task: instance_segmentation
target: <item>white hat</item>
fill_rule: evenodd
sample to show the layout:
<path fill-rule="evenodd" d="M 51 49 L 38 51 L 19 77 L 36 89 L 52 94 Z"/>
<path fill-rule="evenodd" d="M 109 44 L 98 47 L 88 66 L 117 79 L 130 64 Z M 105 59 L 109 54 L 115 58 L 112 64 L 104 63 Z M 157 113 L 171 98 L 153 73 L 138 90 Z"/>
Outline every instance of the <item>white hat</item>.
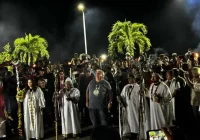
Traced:
<path fill-rule="evenodd" d="M 72 80 L 68 77 L 65 81 L 65 85 L 67 82 L 70 83 L 73 87 L 73 83 Z"/>

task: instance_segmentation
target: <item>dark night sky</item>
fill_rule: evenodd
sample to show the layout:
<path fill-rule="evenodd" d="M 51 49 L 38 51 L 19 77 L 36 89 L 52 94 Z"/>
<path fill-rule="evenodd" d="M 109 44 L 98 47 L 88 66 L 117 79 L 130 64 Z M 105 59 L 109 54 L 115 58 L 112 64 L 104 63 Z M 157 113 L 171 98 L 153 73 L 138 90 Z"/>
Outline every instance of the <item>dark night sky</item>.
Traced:
<path fill-rule="evenodd" d="M 118 20 L 122 21 L 127 20 L 143 23 L 147 26 L 149 31 L 148 36 L 151 40 L 153 47 L 161 47 L 165 49 L 170 53 L 175 52 L 180 53 L 184 53 L 188 47 L 196 48 L 200 40 L 194 33 L 192 29 L 192 20 L 190 16 L 188 16 L 184 10 L 184 4 L 178 1 L 182 0 L 86 0 L 81 2 L 85 2 L 86 8 L 85 14 L 86 16 L 87 41 L 88 43 L 88 53 L 100 55 L 102 53 L 106 53 L 108 45 L 107 36 L 111 30 L 111 26 Z M 71 58 L 74 52 L 83 53 L 84 51 L 83 29 L 82 22 L 82 14 L 77 9 L 78 0 L 17 0 L 6 0 L 6 2 L 1 1 L 0 6 L 0 50 L 2 50 L 3 45 L 10 41 L 11 45 L 16 37 L 22 37 L 25 33 L 38 34 L 47 39 L 49 46 L 49 50 L 52 61 L 60 60 L 61 61 Z"/>

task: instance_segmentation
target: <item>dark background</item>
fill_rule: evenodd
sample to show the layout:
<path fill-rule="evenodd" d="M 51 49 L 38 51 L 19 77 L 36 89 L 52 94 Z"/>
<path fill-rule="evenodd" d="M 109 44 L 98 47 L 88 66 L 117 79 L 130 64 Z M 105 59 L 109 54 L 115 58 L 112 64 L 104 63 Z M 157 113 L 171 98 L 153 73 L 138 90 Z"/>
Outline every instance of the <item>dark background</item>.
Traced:
<path fill-rule="evenodd" d="M 178 54 L 182 54 L 186 52 L 188 48 L 198 48 L 200 29 L 199 31 L 200 22 L 198 16 L 198 11 L 200 3 L 198 0 L 87 0 L 83 1 L 73 0 L 15 0 L 8 0 L 4 1 L 0 1 L 0 51 L 8 41 L 12 45 L 15 38 L 24 36 L 24 33 L 30 33 L 33 35 L 37 34 L 46 39 L 49 44 L 50 59 L 54 62 L 58 60 L 63 61 L 71 58 L 75 52 L 80 53 L 84 53 L 84 43 L 82 19 L 82 13 L 76 9 L 79 2 L 83 2 L 85 4 L 86 8 L 85 12 L 88 48 L 88 52 L 90 55 L 94 54 L 99 55 L 103 53 L 107 53 L 108 42 L 107 37 L 113 24 L 117 21 L 129 20 L 135 22 L 144 23 L 148 28 L 148 36 L 151 40 L 152 44 L 154 48 L 163 48 L 170 54 L 173 52 L 177 52 Z"/>

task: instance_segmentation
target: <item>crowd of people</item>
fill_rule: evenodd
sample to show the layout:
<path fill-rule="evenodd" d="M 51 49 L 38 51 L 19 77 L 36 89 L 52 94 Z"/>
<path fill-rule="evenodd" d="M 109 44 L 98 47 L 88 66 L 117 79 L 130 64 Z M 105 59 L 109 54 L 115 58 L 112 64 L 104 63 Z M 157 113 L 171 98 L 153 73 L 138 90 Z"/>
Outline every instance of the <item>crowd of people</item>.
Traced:
<path fill-rule="evenodd" d="M 119 136 L 122 138 L 137 139 L 147 139 L 148 135 L 147 131 L 162 129 L 169 138 L 170 134 L 167 135 L 166 127 L 175 126 L 178 131 L 173 135 L 175 140 L 181 138 L 182 140 L 187 139 L 199 139 L 198 133 L 200 124 L 200 78 L 199 57 L 197 53 L 189 49 L 185 55 L 180 56 L 174 53 L 170 56 L 164 54 L 150 55 L 143 53 L 138 59 L 134 59 L 128 52 L 124 59 L 113 59 L 108 57 L 104 60 L 93 55 L 91 59 L 89 55 L 81 55 L 75 54 L 71 61 L 67 64 L 57 64 L 52 67 L 48 64 L 39 62 L 32 66 L 25 67 L 21 64 L 17 66 L 20 86 L 17 88 L 17 80 L 15 70 L 13 72 L 7 71 L 1 72 L 0 95 L 0 138 L 5 138 L 7 133 L 13 133 L 17 134 L 17 128 L 19 124 L 19 111 L 18 113 L 19 103 L 16 98 L 17 93 L 23 93 L 22 103 L 23 129 L 24 137 L 28 140 L 32 138 L 37 139 L 44 138 L 44 129 L 54 125 L 55 116 L 58 116 L 62 131 L 63 139 L 74 137 L 79 137 L 81 133 L 81 126 L 92 124 L 95 129 L 100 126 L 115 125 L 119 126 Z M 54 109 L 58 110 L 56 115 Z M 8 124 L 7 131 L 5 125 Z"/>

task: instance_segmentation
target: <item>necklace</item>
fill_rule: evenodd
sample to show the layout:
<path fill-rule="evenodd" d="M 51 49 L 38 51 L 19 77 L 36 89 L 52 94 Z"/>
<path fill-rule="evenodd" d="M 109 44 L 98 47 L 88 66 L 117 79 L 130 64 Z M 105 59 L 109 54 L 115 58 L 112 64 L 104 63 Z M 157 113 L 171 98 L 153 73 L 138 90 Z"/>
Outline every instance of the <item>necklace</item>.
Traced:
<path fill-rule="evenodd" d="M 29 92 L 28 105 L 31 119 L 30 121 L 31 125 L 31 130 L 35 130 L 35 109 L 34 104 L 35 106 L 35 96 L 33 95 L 33 91 L 31 90 L 27 91 Z"/>
<path fill-rule="evenodd" d="M 134 86 L 132 85 L 130 85 L 127 90 L 128 90 L 127 95 L 130 101 L 130 96 L 134 88 Z"/>
<path fill-rule="evenodd" d="M 155 86 L 157 86 L 153 94 L 153 90 L 155 85 L 154 83 L 151 90 L 151 100 L 154 101 L 153 96 L 157 94 L 156 93 L 160 84 L 160 83 Z"/>
<path fill-rule="evenodd" d="M 99 95 L 100 85 L 97 85 L 96 83 L 96 87 L 94 91 L 93 92 L 94 95 L 97 96 Z"/>

